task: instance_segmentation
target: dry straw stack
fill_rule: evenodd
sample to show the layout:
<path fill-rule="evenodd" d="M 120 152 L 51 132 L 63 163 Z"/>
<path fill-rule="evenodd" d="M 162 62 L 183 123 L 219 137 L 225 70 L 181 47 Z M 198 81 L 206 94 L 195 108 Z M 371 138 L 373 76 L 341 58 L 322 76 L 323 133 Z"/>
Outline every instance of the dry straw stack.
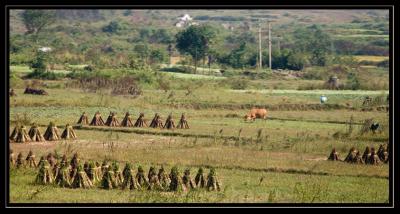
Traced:
<path fill-rule="evenodd" d="M 140 115 L 136 121 L 134 125 L 134 127 L 147 127 L 147 124 L 144 118 L 144 113 L 140 113 Z"/>
<path fill-rule="evenodd" d="M 121 123 L 121 126 L 124 127 L 133 127 L 134 125 L 133 123 L 129 112 L 126 112 L 125 116 Z"/>
<path fill-rule="evenodd" d="M 26 126 L 21 126 L 17 132 L 16 139 L 15 137 L 15 142 L 20 143 L 25 143 L 31 141 L 30 137 L 29 136 L 25 127 Z"/>
<path fill-rule="evenodd" d="M 113 127 L 115 127 L 119 126 L 119 123 L 116 117 L 116 113 L 114 112 L 110 112 L 110 114 L 106 121 L 105 125 Z"/>
<path fill-rule="evenodd" d="M 150 125 L 150 127 L 155 128 L 163 128 L 163 122 L 160 116 L 156 113 Z"/>
<path fill-rule="evenodd" d="M 87 116 L 85 112 L 83 112 L 83 113 L 79 119 L 77 123 L 78 124 L 84 125 L 88 125 L 89 123 L 88 117 Z"/>
<path fill-rule="evenodd" d="M 189 127 L 188 123 L 184 114 L 182 114 L 181 118 L 177 126 L 177 128 L 182 129 L 189 129 Z"/>
<path fill-rule="evenodd" d="M 175 128 L 175 124 L 173 119 L 172 118 L 172 114 L 171 114 L 167 117 L 166 124 L 165 122 L 164 128 L 170 129 L 174 129 Z"/>
<path fill-rule="evenodd" d="M 44 136 L 45 140 L 50 141 L 55 141 L 60 139 L 60 135 L 59 134 L 58 129 L 53 122 L 50 122 L 50 123 L 47 128 L 44 134 Z"/>
<path fill-rule="evenodd" d="M 105 124 L 101 116 L 100 112 L 96 112 L 90 124 L 92 126 L 104 126 Z"/>
<path fill-rule="evenodd" d="M 28 134 L 30 137 L 32 141 L 37 142 L 41 142 L 45 141 L 45 140 L 44 136 L 43 136 L 38 128 L 39 127 L 35 124 L 33 124 L 28 133 Z"/>
<path fill-rule="evenodd" d="M 74 131 L 72 126 L 68 124 L 66 124 L 66 126 L 61 136 L 62 139 L 77 139 L 77 135 L 76 135 L 75 131 Z"/>

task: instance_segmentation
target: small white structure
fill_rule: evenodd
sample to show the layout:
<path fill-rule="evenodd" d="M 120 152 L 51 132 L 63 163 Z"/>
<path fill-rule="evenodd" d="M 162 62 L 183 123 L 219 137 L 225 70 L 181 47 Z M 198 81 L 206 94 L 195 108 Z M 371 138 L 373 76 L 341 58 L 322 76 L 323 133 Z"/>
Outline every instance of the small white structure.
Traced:
<path fill-rule="evenodd" d="M 180 19 L 180 21 L 187 22 L 192 21 L 192 19 L 189 14 L 185 14 L 181 17 L 177 19 Z"/>
<path fill-rule="evenodd" d="M 175 25 L 176 27 L 181 28 L 187 26 L 193 25 L 197 25 L 197 23 L 192 22 L 193 19 L 191 18 L 189 14 L 185 14 L 181 17 L 176 18 L 179 20 L 176 24 L 175 22 Z"/>
<path fill-rule="evenodd" d="M 327 97 L 325 95 L 321 95 L 323 96 L 320 96 L 320 102 L 322 103 L 326 103 L 327 101 Z"/>
<path fill-rule="evenodd" d="M 49 47 L 42 47 L 37 49 L 40 51 L 45 52 L 50 52 L 52 49 Z"/>

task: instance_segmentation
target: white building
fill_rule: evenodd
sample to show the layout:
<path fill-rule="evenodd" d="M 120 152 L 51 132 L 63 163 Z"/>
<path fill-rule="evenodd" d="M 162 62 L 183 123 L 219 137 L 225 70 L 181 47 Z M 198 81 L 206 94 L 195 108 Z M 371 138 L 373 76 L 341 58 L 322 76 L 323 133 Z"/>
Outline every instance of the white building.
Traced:
<path fill-rule="evenodd" d="M 181 21 L 188 22 L 192 21 L 192 19 L 189 14 L 185 14 L 181 17 L 177 19 L 180 19 Z"/>
<path fill-rule="evenodd" d="M 176 27 L 181 28 L 186 26 L 195 25 L 199 25 L 196 23 L 192 22 L 193 19 L 191 18 L 189 14 L 185 14 L 181 17 L 176 18 L 179 20 L 176 24 L 175 22 L 175 25 Z"/>
<path fill-rule="evenodd" d="M 40 47 L 42 48 L 38 48 L 38 50 L 44 52 L 48 52 L 52 50 L 50 47 Z"/>

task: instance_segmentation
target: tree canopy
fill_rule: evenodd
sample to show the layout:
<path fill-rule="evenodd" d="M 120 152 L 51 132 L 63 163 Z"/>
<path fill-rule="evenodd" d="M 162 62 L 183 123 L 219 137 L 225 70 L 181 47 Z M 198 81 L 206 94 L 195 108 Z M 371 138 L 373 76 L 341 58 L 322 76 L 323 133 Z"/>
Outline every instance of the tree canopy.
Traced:
<path fill-rule="evenodd" d="M 216 37 L 216 31 L 211 27 L 206 25 L 196 26 L 191 25 L 186 29 L 180 32 L 176 36 L 176 47 L 181 54 L 190 54 L 195 62 L 196 69 L 197 67 L 197 61 L 207 56 L 211 48 L 210 48 L 214 38 Z"/>
<path fill-rule="evenodd" d="M 23 21 L 25 26 L 27 30 L 26 34 L 37 34 L 45 27 L 51 24 L 55 21 L 55 13 L 54 11 L 46 10 L 25 10 L 22 14 Z"/>

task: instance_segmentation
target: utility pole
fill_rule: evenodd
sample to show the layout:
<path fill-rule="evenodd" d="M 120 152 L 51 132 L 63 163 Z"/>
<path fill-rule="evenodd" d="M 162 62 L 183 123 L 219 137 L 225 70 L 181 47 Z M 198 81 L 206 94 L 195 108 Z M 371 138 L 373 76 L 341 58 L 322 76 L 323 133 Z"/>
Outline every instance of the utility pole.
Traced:
<path fill-rule="evenodd" d="M 279 54 L 281 50 L 280 46 L 280 43 L 281 37 L 279 36 L 277 36 L 278 46 L 278 50 Z"/>
<path fill-rule="evenodd" d="M 261 23 L 259 26 L 259 70 L 262 70 L 262 56 L 261 41 Z"/>
<path fill-rule="evenodd" d="M 271 21 L 269 21 L 268 24 L 268 30 L 269 34 L 268 38 L 269 48 L 269 68 L 272 69 L 272 49 L 271 51 L 272 47 L 271 43 L 272 45 L 271 30 Z"/>

